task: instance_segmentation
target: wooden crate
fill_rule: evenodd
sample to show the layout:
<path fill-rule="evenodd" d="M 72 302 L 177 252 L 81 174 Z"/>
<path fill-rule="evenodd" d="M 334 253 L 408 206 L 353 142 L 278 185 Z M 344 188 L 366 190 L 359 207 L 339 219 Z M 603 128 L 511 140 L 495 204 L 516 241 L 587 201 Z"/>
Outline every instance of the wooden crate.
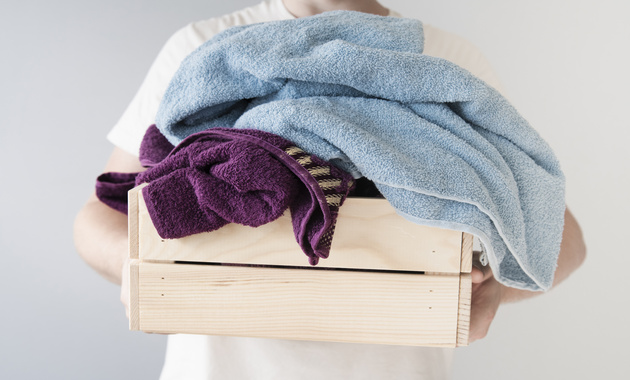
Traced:
<path fill-rule="evenodd" d="M 148 332 L 201 334 L 402 345 L 449 347 L 467 345 L 471 294 L 472 234 L 417 225 L 404 219 L 383 199 L 348 198 L 340 210 L 330 256 L 312 268 L 296 242 L 288 213 L 272 223 L 256 228 L 232 224 L 215 231 L 172 240 L 161 239 L 153 226 L 140 191 L 138 187 L 129 193 L 130 291 L 130 329 Z"/>

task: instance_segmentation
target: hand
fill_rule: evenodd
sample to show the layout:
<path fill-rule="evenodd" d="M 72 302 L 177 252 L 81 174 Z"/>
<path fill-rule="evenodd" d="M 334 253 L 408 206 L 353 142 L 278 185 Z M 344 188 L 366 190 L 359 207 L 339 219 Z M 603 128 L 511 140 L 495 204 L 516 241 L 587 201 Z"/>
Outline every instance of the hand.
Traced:
<path fill-rule="evenodd" d="M 480 265 L 475 264 L 472 269 L 471 276 L 472 280 L 471 313 L 469 336 L 469 343 L 485 337 L 494 318 L 501 302 L 503 286 L 497 282 L 489 266 L 484 267 Z"/>

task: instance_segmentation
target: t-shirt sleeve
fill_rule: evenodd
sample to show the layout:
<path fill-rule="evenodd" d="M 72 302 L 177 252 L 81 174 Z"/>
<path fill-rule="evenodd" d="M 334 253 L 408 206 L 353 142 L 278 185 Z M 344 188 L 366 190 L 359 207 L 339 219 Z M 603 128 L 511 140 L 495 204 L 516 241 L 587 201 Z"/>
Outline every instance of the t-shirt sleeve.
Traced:
<path fill-rule="evenodd" d="M 139 89 L 119 120 L 107 136 L 108 140 L 118 147 L 137 156 L 142 139 L 148 127 L 155 122 L 155 118 L 162 98 L 171 80 L 183 60 L 198 47 L 221 31 L 233 26 L 289 18 L 293 17 L 278 4 L 282 4 L 278 2 L 270 3 L 265 2 L 228 15 L 190 23 L 172 35 L 161 50 L 152 65 Z"/>
<path fill-rule="evenodd" d="M 157 55 L 139 89 L 119 120 L 108 134 L 107 139 L 116 146 L 131 154 L 138 156 L 141 141 L 148 127 L 155 122 L 155 118 L 161 100 L 171 79 L 177 70 L 184 58 L 203 42 L 195 29 L 193 24 L 189 24 L 172 35 Z"/>

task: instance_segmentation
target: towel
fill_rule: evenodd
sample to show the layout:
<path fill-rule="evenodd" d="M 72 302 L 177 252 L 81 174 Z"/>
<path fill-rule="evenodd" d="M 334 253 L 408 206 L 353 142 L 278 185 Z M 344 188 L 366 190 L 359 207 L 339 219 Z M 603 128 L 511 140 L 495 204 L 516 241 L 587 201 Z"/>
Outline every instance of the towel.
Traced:
<path fill-rule="evenodd" d="M 562 235 L 564 208 L 564 178 L 558 162 L 550 148 L 521 115 L 493 88 L 451 62 L 422 54 L 423 38 L 422 23 L 416 20 L 385 17 L 349 11 L 334 11 L 311 17 L 235 27 L 222 32 L 196 50 L 184 60 L 167 89 L 156 118 L 157 126 L 174 145 L 192 133 L 216 127 L 251 128 L 279 135 L 358 178 L 363 176 L 371 180 L 399 214 L 416 223 L 464 231 L 478 236 L 488 254 L 489 262 L 498 281 L 508 286 L 532 290 L 545 290 L 551 287 Z"/>
<path fill-rule="evenodd" d="M 95 191 L 96 195 L 99 200 L 111 208 L 125 214 L 128 214 L 128 192 L 137 185 L 136 181 L 139 173 L 129 173 L 107 172 L 100 175 L 96 178 Z M 153 124 L 147 130 L 141 142 L 139 153 L 139 160 L 141 165 L 146 168 L 150 168 L 157 165 L 167 157 L 171 151 L 175 148 Z"/>
<path fill-rule="evenodd" d="M 230 222 L 256 227 L 277 219 L 289 208 L 291 212 L 294 234 L 311 265 L 317 265 L 319 258 L 328 258 L 333 236 L 338 210 L 353 187 L 352 177 L 318 158 L 308 154 L 281 137 L 259 130 L 240 130 L 216 128 L 191 135 L 176 147 L 167 142 L 153 125 L 146 133 L 141 146 L 140 161 L 150 167 L 147 171 L 139 173 L 105 173 L 97 178 L 97 195 L 103 202 L 120 211 L 127 207 L 122 196 L 135 185 L 149 183 L 142 191 L 148 212 L 159 235 L 168 240 L 219 229 Z"/>

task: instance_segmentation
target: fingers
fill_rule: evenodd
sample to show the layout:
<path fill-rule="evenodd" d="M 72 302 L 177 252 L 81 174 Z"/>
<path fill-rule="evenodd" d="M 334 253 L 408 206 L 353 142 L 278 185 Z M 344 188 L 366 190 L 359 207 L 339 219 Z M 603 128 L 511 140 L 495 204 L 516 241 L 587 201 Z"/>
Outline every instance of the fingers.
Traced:
<path fill-rule="evenodd" d="M 487 310 L 483 313 L 473 314 L 471 317 L 471 327 L 469 333 L 469 343 L 485 338 L 487 336 L 490 326 L 496 315 L 496 309 L 492 310 Z"/>
<path fill-rule="evenodd" d="M 487 280 L 493 276 L 493 274 L 489 266 L 482 266 L 478 263 L 474 263 L 472 268 L 471 275 L 472 283 L 475 284 L 481 283 Z"/>
<path fill-rule="evenodd" d="M 472 296 L 469 335 L 469 344 L 486 336 L 492 322 L 495 317 L 501 301 L 501 286 L 494 278 L 490 277 L 487 281 L 483 281 L 475 286 L 473 286 L 473 291 Z M 482 275 L 481 269 L 475 268 L 480 279 Z"/>
<path fill-rule="evenodd" d="M 472 268 L 471 275 L 472 283 L 476 284 L 479 283 L 483 282 L 483 280 L 484 274 L 482 270 L 474 266 Z"/>
<path fill-rule="evenodd" d="M 475 284 L 481 283 L 487 280 L 493 276 L 493 274 L 489 265 L 482 265 L 479 259 L 480 252 L 473 252 L 473 267 L 471 273 L 472 283 Z"/>

